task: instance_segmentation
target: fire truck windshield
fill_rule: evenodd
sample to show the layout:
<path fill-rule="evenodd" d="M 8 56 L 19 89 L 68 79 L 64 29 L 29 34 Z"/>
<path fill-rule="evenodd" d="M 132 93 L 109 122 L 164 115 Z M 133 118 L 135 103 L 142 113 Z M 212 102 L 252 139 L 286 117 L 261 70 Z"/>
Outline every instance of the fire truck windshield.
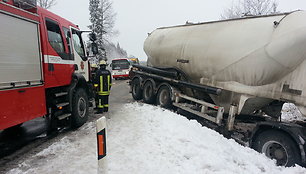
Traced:
<path fill-rule="evenodd" d="M 84 46 L 82 40 L 81 35 L 76 30 L 72 29 L 73 47 L 74 46 L 75 51 L 78 53 L 81 58 L 84 58 L 85 56 Z"/>

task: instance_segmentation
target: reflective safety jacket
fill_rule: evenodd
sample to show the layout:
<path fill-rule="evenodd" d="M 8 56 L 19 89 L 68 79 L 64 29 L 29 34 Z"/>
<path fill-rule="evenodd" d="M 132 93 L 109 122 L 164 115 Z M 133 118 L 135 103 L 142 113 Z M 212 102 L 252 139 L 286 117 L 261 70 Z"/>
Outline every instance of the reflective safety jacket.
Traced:
<path fill-rule="evenodd" d="M 112 83 L 111 74 L 109 70 L 103 69 L 99 69 L 96 71 L 96 75 L 94 81 L 94 86 L 96 87 L 98 95 L 109 95 Z"/>

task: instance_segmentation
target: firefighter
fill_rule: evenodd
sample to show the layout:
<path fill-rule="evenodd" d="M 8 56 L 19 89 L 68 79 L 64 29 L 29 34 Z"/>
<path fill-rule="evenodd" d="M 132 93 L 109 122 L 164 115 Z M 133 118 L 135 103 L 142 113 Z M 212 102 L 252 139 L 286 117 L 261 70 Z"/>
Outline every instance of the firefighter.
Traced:
<path fill-rule="evenodd" d="M 98 65 L 94 63 L 95 64 L 91 64 L 91 70 L 92 78 L 95 79 L 96 72 L 98 69 Z"/>
<path fill-rule="evenodd" d="M 96 98 L 97 103 L 96 104 L 97 113 L 108 112 L 109 105 L 108 103 L 108 99 L 110 94 L 111 84 L 112 82 L 111 75 L 110 71 L 106 69 L 106 62 L 103 60 L 101 60 L 100 63 L 100 68 L 96 71 L 96 75 L 94 80 L 94 84 L 97 93 Z"/>

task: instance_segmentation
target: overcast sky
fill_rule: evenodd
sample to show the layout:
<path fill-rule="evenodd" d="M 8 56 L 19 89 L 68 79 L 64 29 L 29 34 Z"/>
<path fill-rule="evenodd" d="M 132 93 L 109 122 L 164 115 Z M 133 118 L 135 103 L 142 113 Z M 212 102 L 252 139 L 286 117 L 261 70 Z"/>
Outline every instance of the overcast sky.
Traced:
<path fill-rule="evenodd" d="M 128 52 L 128 55 L 133 55 L 143 60 L 147 58 L 143 50 L 143 43 L 146 38 L 148 33 L 161 26 L 168 26 L 180 24 L 184 24 L 186 21 L 195 22 L 202 22 L 220 19 L 220 15 L 226 7 L 229 7 L 232 3 L 232 1 L 239 1 L 237 0 L 113 0 L 113 6 L 114 10 L 117 14 L 115 27 L 120 33 L 117 37 L 113 38 L 113 42 L 118 43 Z M 50 10 L 80 26 L 81 29 L 86 30 L 89 23 L 88 0 L 57 0 L 57 4 Z M 279 10 L 285 12 L 299 9 L 306 10 L 306 0 L 279 0 Z"/>

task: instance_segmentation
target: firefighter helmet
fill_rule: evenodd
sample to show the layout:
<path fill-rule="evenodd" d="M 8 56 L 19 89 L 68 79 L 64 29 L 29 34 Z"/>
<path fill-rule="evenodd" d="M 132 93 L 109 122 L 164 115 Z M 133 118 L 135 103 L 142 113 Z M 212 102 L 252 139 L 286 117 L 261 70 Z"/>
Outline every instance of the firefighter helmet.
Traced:
<path fill-rule="evenodd" d="M 96 64 L 91 64 L 91 67 L 94 68 L 98 68 L 98 65 Z"/>
<path fill-rule="evenodd" d="M 106 65 L 106 61 L 104 60 L 102 60 L 98 63 L 101 65 Z"/>

